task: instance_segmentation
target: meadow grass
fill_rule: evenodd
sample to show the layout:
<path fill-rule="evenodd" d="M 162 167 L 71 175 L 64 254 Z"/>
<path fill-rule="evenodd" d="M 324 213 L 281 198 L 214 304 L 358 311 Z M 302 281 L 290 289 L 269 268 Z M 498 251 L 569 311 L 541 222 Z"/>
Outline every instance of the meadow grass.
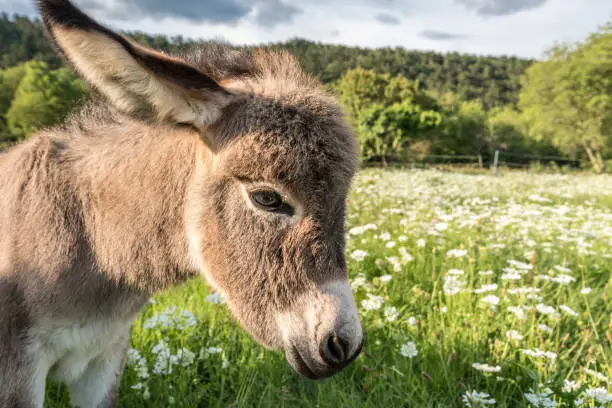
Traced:
<path fill-rule="evenodd" d="M 423 171 L 366 169 L 357 176 L 349 201 L 347 229 L 347 254 L 351 280 L 367 338 L 362 356 L 341 374 L 317 383 L 297 377 L 279 352 L 266 351 L 247 336 L 230 315 L 225 305 L 198 279 L 155 297 L 139 317 L 132 330 L 132 348 L 121 387 L 120 407 L 163 406 L 202 407 L 474 407 L 490 406 L 513 407 L 609 406 L 612 375 L 610 281 L 612 253 L 612 176 L 541 175 L 519 172 L 495 176 Z M 65 387 L 50 382 L 47 394 L 47 407 L 66 406 L 68 399 Z"/>

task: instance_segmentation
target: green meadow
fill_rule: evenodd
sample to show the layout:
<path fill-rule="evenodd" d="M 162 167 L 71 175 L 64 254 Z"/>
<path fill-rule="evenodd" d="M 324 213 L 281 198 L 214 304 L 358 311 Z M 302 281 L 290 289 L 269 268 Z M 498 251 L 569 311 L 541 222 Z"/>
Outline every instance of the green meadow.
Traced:
<path fill-rule="evenodd" d="M 612 262 L 612 176 L 534 174 L 526 172 L 509 172 L 498 175 L 433 171 L 365 169 L 356 177 L 350 197 L 346 234 L 349 271 L 366 338 L 363 355 L 339 375 L 316 383 L 296 376 L 280 352 L 267 351 L 250 339 L 233 319 L 219 295 L 211 294 L 202 280 L 193 281 L 155 297 L 138 318 L 132 330 L 132 344 L 120 392 L 120 407 L 413 407 L 599 407 L 611 405 L 612 343 L 610 274 Z M 68 393 L 64 387 L 50 382 L 47 392 L 47 407 L 67 407 Z"/>

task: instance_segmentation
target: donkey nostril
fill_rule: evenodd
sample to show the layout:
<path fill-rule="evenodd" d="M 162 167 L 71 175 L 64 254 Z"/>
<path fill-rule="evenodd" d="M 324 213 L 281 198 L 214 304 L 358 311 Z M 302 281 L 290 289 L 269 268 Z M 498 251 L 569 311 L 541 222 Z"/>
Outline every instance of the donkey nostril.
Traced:
<path fill-rule="evenodd" d="M 346 358 L 346 349 L 347 347 L 345 342 L 341 338 L 334 334 L 332 334 L 328 339 L 328 347 L 332 356 L 339 362 L 343 362 Z"/>
<path fill-rule="evenodd" d="M 339 365 L 343 363 L 348 359 L 348 355 L 349 347 L 348 343 L 340 337 L 333 333 L 328 336 L 326 340 L 322 342 L 320 349 L 321 356 L 325 362 L 333 366 Z"/>

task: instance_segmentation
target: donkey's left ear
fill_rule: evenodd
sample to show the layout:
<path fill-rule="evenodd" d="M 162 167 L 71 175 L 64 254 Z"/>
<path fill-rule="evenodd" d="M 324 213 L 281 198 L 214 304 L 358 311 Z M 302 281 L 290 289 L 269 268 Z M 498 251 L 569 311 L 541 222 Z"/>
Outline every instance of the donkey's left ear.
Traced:
<path fill-rule="evenodd" d="M 127 113 L 143 118 L 190 124 L 201 129 L 213 123 L 220 115 L 222 108 L 230 102 L 231 94 L 210 77 L 180 59 L 168 56 L 136 44 L 122 36 L 100 25 L 77 8 L 68 0 L 38 0 L 38 5 L 45 25 L 56 45 L 83 78 L 106 96 L 113 105 Z"/>

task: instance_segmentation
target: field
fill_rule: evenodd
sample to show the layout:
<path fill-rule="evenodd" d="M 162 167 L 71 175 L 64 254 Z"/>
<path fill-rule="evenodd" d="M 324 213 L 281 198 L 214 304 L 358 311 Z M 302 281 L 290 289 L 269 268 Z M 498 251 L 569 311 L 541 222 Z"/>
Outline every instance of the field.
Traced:
<path fill-rule="evenodd" d="M 421 171 L 367 169 L 359 174 L 350 197 L 347 231 L 349 269 L 366 336 L 364 352 L 356 362 L 336 377 L 320 382 L 310 382 L 295 375 L 279 352 L 265 351 L 240 330 L 217 295 L 210 295 L 203 281 L 195 281 L 155 297 L 143 312 L 133 328 L 131 352 L 121 389 L 120 406 L 237 407 L 523 407 L 612 406 L 612 331 L 611 318 L 612 212 L 612 177 L 581 175 L 537 175 L 518 171 L 497 176 Z M 47 407 L 67 406 L 66 388 L 49 383 Z"/>

